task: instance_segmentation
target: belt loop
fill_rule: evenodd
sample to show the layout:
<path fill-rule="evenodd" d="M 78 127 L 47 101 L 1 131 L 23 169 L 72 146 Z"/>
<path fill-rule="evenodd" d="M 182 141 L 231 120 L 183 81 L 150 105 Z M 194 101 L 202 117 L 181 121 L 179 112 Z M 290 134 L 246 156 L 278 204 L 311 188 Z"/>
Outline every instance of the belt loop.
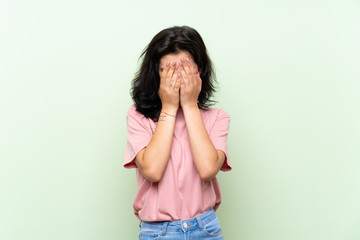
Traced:
<path fill-rule="evenodd" d="M 203 230 L 204 226 L 202 221 L 199 215 L 197 218 L 196 216 L 197 223 L 198 221 L 199 229 L 202 230 Z"/>
<path fill-rule="evenodd" d="M 161 232 L 161 235 L 164 236 L 166 235 L 168 222 L 164 222 L 163 224 L 163 228 Z"/>
<path fill-rule="evenodd" d="M 142 222 L 141 220 L 139 223 L 139 227 L 141 228 Z"/>

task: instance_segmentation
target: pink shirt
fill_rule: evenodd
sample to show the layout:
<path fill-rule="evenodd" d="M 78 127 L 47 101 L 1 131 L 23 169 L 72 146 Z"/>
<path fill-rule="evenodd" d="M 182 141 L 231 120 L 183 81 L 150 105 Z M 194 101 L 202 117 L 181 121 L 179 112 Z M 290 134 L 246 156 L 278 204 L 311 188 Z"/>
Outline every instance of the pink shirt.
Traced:
<path fill-rule="evenodd" d="M 153 183 L 146 180 L 137 169 L 136 170 L 138 189 L 133 205 L 135 215 L 141 220 L 146 221 L 173 221 L 189 219 L 197 216 L 212 208 L 216 211 L 221 201 L 221 193 L 219 184 L 216 177 L 209 181 L 205 181 L 200 178 L 193 161 L 188 135 L 182 110 L 179 108 L 176 118 L 173 141 L 170 156 L 167 167 L 161 180 L 157 183 Z M 137 167 L 134 160 L 138 152 L 147 146 L 155 130 L 157 123 L 145 117 L 137 111 L 133 104 L 128 111 L 127 118 L 127 144 L 125 153 L 124 168 L 135 168 Z M 205 127 L 214 146 L 225 153 L 226 159 L 220 170 L 227 171 L 231 170 L 231 166 L 229 161 L 227 145 L 227 138 L 229 130 L 230 117 L 225 111 L 216 108 L 212 108 L 207 111 L 201 111 Z"/>

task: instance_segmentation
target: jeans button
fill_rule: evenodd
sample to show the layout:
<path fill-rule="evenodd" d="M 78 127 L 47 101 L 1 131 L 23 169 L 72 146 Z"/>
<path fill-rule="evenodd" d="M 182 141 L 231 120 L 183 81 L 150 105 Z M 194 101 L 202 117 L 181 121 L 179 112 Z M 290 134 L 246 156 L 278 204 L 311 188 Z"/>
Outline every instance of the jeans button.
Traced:
<path fill-rule="evenodd" d="M 184 229 L 185 228 L 189 227 L 188 226 L 186 222 L 184 223 L 183 224 Z"/>

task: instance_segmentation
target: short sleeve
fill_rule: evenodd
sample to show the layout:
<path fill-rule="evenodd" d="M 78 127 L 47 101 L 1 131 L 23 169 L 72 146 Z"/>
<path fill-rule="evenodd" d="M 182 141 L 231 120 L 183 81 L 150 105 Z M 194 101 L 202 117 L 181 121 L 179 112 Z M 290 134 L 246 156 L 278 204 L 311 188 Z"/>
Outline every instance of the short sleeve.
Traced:
<path fill-rule="evenodd" d="M 132 106 L 129 110 L 127 114 L 127 143 L 125 152 L 124 167 L 127 168 L 135 168 L 137 167 L 135 163 L 135 158 L 139 151 L 146 147 L 150 141 L 152 136 L 152 132 L 150 126 L 146 126 L 147 120 L 143 115 L 135 111 L 135 106 Z"/>
<path fill-rule="evenodd" d="M 216 149 L 223 151 L 225 154 L 225 160 L 220 170 L 225 171 L 229 171 L 232 169 L 228 154 L 227 139 L 229 131 L 230 123 L 230 117 L 224 110 L 218 109 L 217 108 L 218 111 L 216 115 L 216 118 L 213 124 L 211 131 L 210 130 L 209 136 Z"/>

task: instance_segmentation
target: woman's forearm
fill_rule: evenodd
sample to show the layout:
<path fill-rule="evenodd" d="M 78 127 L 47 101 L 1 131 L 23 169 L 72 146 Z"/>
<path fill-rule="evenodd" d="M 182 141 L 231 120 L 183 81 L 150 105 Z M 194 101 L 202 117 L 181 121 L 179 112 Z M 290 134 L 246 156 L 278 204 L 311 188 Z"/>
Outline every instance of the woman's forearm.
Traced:
<path fill-rule="evenodd" d="M 148 180 L 152 182 L 156 182 L 160 181 L 165 170 L 170 156 L 172 142 L 175 123 L 175 114 L 168 115 L 164 113 L 161 113 L 154 133 L 149 143 L 146 148 L 139 152 L 137 156 L 135 161 L 140 171 L 144 177 Z"/>
<path fill-rule="evenodd" d="M 216 176 L 223 163 L 225 159 L 224 153 L 218 150 L 216 150 L 205 128 L 201 113 L 197 105 L 189 106 L 183 108 L 186 124 L 187 129 L 189 137 L 192 154 L 194 161 L 196 167 L 198 171 L 201 178 L 205 180 L 209 180 Z"/>

